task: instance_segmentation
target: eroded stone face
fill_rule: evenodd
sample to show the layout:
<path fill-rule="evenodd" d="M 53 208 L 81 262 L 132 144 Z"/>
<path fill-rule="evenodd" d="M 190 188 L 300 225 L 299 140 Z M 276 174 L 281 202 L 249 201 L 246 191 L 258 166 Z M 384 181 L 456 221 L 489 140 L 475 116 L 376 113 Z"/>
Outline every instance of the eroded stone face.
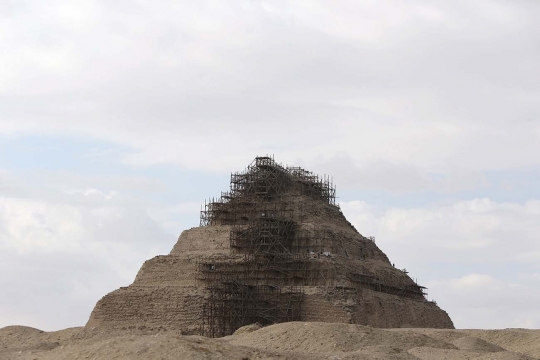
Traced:
<path fill-rule="evenodd" d="M 220 336 L 229 334 L 241 326 L 256 322 L 263 324 L 296 320 L 353 323 L 378 327 L 411 327 L 454 328 L 449 316 L 434 303 L 425 300 L 422 289 L 406 273 L 393 267 L 386 255 L 378 248 L 373 240 L 363 237 L 345 218 L 333 201 L 335 194 L 332 185 L 299 168 L 286 168 L 270 160 L 257 158 L 246 172 L 232 175 L 231 190 L 218 201 L 206 205 L 201 217 L 202 226 L 184 231 L 168 256 L 159 256 L 145 262 L 132 285 L 117 290 L 105 296 L 96 304 L 87 326 L 101 326 L 119 328 L 163 328 L 179 330 L 184 333 Z"/>
<path fill-rule="evenodd" d="M 198 253 L 205 254 L 215 254 L 222 253 L 229 254 L 230 250 L 230 235 L 231 227 L 228 225 L 222 225 L 218 226 L 214 226 L 198 227 L 183 231 L 177 242 L 174 246 L 169 255 L 183 255 L 187 253 L 194 254 Z"/>

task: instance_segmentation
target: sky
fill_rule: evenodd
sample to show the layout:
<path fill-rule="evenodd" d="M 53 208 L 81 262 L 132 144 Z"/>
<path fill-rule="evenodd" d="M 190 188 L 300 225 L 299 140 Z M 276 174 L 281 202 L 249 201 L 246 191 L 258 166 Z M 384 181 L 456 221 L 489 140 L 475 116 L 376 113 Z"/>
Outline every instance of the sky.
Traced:
<path fill-rule="evenodd" d="M 399 268 L 406 268 L 450 316 L 457 328 L 540 328 L 540 5 L 536 0 L 380 0 L 202 1 L 10 0 L 0 2 L 0 327 L 17 324 L 50 331 L 85 324 L 95 303 L 108 292 L 131 283 L 144 260 L 170 251 L 182 230 L 198 226 L 201 203 L 227 189 L 230 173 L 244 169 L 257 155 L 273 154 L 277 161 L 333 176 L 343 213 L 364 236 L 375 236 L 377 244 Z"/>

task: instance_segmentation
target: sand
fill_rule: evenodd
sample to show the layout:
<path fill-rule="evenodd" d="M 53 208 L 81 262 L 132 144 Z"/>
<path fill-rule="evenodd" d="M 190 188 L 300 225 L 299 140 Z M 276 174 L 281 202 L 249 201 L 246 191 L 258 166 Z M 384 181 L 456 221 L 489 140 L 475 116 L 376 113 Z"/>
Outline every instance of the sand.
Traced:
<path fill-rule="evenodd" d="M 0 329 L 0 359 L 42 359 L 46 360 L 97 359 L 249 359 L 405 359 L 447 360 L 456 359 L 488 359 L 497 360 L 540 359 L 540 330 L 511 329 L 497 330 L 389 329 L 382 329 L 365 326 L 337 323 L 294 322 L 263 327 L 252 325 L 239 329 L 234 335 L 218 339 L 211 339 L 198 336 L 189 336 L 170 331 L 151 331 L 143 329 L 122 331 L 80 327 L 53 332 L 47 332 L 23 326 L 11 326 Z"/>

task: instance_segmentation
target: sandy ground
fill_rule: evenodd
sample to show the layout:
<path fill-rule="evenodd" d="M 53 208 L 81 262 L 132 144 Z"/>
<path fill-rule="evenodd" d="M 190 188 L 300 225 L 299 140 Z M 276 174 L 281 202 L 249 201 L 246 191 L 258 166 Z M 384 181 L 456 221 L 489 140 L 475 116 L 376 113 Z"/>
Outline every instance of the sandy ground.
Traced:
<path fill-rule="evenodd" d="M 47 360 L 98 359 L 234 359 L 242 360 L 255 359 L 405 359 L 423 359 L 427 360 L 460 359 L 497 360 L 540 359 L 540 330 L 511 329 L 499 330 L 451 330 L 429 329 L 380 329 L 363 326 L 346 324 L 293 322 L 260 328 L 251 326 L 240 329 L 234 335 L 219 339 L 211 339 L 198 336 L 186 336 L 170 331 L 133 330 L 129 331 L 108 331 L 96 328 L 72 328 L 54 332 L 44 332 L 37 329 L 21 326 L 11 326 L 0 329 L 0 359 L 21 360 L 43 359 Z"/>

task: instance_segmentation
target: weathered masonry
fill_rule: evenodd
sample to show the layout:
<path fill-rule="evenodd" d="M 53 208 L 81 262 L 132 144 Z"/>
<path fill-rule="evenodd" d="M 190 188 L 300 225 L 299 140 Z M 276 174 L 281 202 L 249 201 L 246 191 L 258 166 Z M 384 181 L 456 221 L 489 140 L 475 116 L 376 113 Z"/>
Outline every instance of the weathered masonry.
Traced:
<path fill-rule="evenodd" d="M 245 171 L 231 174 L 230 189 L 218 198 L 206 202 L 201 210 L 200 226 L 183 232 L 170 254 L 146 261 L 133 284 L 110 293 L 99 301 L 90 317 L 89 326 L 169 328 L 189 334 L 199 334 L 214 337 L 229 335 L 241 326 L 257 322 L 263 325 L 288 321 L 325 321 L 355 323 L 381 327 L 419 327 L 454 328 L 451 319 L 437 304 L 426 300 L 426 288 L 415 283 L 406 272 L 395 268 L 371 238 L 364 237 L 347 221 L 336 204 L 336 191 L 330 176 L 321 177 L 301 168 L 279 165 L 271 156 L 256 157 Z"/>

